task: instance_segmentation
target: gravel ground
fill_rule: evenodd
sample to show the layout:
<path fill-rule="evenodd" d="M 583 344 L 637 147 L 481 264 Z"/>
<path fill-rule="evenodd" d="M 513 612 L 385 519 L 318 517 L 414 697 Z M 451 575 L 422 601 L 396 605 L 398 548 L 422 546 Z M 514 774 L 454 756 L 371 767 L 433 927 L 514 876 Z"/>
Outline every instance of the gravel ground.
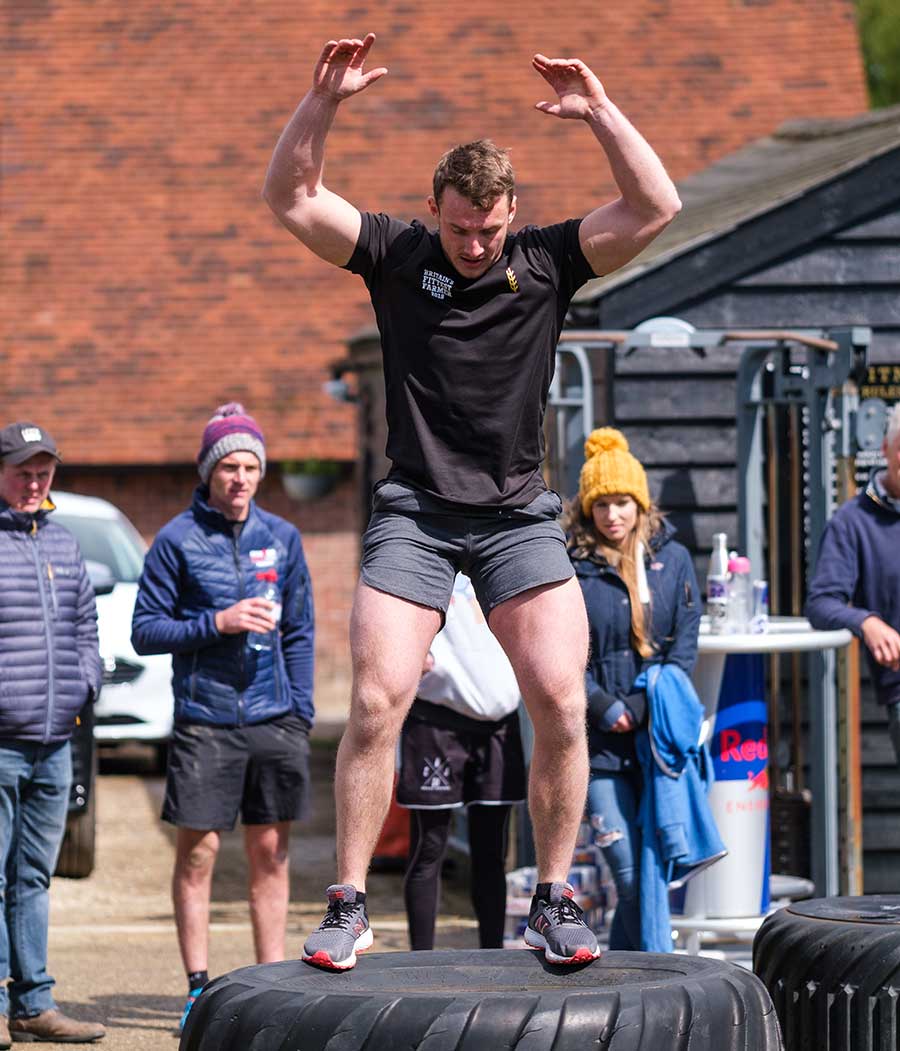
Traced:
<path fill-rule="evenodd" d="M 51 892 L 50 971 L 58 982 L 56 994 L 61 1006 L 74 1017 L 102 1020 L 109 1030 L 101 1046 L 110 1051 L 146 1051 L 178 1048 L 174 1025 L 182 1009 L 185 983 L 175 938 L 169 886 L 174 849 L 173 831 L 158 820 L 163 791 L 163 779 L 149 774 L 148 755 L 138 749 L 103 759 L 98 784 L 98 859 L 94 873 L 86 880 L 54 879 Z M 334 879 L 333 742 L 316 740 L 313 747 L 314 816 L 294 831 L 291 853 L 292 881 L 288 952 L 298 954 L 306 933 L 320 921 L 324 905 L 323 890 Z M 213 889 L 210 973 L 214 975 L 254 962 L 248 911 L 240 831 L 224 836 Z M 368 890 L 378 951 L 407 949 L 400 875 L 372 874 Z M 477 935 L 465 888 L 445 879 L 444 909 L 438 925 L 437 948 L 477 947 Z"/>

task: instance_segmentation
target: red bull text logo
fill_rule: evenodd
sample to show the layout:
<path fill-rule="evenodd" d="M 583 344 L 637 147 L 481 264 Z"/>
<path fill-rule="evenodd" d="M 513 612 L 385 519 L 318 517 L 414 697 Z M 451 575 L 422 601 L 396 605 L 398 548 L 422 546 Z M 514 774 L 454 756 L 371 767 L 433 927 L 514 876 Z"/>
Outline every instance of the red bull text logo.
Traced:
<path fill-rule="evenodd" d="M 733 762 L 746 763 L 765 762 L 768 758 L 768 750 L 765 732 L 760 739 L 743 738 L 737 730 L 727 729 L 721 732 L 720 739 L 719 761 L 723 763 Z"/>

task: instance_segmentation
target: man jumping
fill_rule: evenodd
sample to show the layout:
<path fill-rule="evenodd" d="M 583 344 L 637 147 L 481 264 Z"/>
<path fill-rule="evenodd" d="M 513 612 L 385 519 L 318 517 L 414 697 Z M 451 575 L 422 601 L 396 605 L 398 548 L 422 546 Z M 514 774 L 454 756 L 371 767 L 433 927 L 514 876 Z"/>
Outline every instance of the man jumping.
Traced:
<path fill-rule="evenodd" d="M 588 637 L 584 608 L 559 525 L 560 499 L 542 481 L 542 425 L 559 336 L 571 296 L 586 281 L 629 262 L 672 220 L 681 207 L 675 188 L 652 149 L 609 99 L 597 78 L 581 60 L 533 56 L 532 65 L 559 97 L 535 107 L 551 116 L 587 122 L 607 157 L 621 196 L 578 220 L 509 232 L 517 209 L 513 173 L 506 153 L 485 139 L 449 150 L 438 164 L 428 205 L 438 230 L 359 210 L 323 185 L 324 144 L 340 103 L 386 75 L 386 68 L 363 69 L 375 36 L 327 42 L 315 67 L 313 84 L 279 138 L 267 175 L 263 197 L 288 230 L 319 257 L 362 276 L 370 292 L 384 351 L 390 472 L 375 488 L 350 626 L 354 682 L 348 724 L 339 748 L 335 778 L 338 883 L 327 889 L 328 913 L 304 945 L 303 960 L 326 968 L 345 971 L 373 941 L 364 902 L 367 869 L 391 796 L 396 740 L 418 684 L 425 656 L 447 609 L 457 570 L 470 576 L 489 624 L 511 661 L 536 732 L 528 795 L 540 878 L 524 939 L 554 963 L 578 963 L 599 957 L 596 938 L 585 923 L 566 880 L 587 792 L 584 673 Z"/>

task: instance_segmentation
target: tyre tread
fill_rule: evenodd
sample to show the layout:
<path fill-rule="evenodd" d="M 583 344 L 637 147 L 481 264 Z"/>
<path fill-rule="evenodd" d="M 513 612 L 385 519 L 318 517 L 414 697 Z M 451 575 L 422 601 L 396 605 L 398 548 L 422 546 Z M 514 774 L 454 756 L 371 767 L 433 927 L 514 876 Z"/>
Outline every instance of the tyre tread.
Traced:
<path fill-rule="evenodd" d="M 245 968 L 215 980 L 195 1004 L 182 1038 L 181 1051 L 373 1051 L 414 1048 L 418 1051 L 577 1051 L 669 1051 L 780 1051 L 782 1046 L 774 1009 L 761 982 L 749 971 L 708 959 L 636 953 L 608 953 L 609 976 L 594 987 L 568 970 L 554 968 L 520 950 L 368 954 L 351 974 L 329 976 L 335 992 L 322 992 L 322 974 L 300 962 Z M 496 974 L 496 980 L 463 992 L 449 977 L 450 990 L 440 992 L 442 968 L 458 974 L 468 960 Z M 627 980 L 617 981 L 619 969 L 629 971 Z M 377 988 L 387 975 L 387 988 Z"/>

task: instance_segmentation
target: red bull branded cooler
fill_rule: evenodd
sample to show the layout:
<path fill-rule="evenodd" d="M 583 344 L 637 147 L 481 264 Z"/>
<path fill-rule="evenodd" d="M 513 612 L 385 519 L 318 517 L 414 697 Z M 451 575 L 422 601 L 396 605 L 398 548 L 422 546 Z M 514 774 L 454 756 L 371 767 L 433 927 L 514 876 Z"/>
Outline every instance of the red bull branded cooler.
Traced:
<path fill-rule="evenodd" d="M 684 913 L 723 918 L 764 914 L 769 906 L 770 858 L 767 717 L 764 662 L 761 654 L 731 654 L 725 658 L 717 706 L 709 739 L 716 779 L 709 796 L 711 808 L 729 855 L 688 883 Z"/>

